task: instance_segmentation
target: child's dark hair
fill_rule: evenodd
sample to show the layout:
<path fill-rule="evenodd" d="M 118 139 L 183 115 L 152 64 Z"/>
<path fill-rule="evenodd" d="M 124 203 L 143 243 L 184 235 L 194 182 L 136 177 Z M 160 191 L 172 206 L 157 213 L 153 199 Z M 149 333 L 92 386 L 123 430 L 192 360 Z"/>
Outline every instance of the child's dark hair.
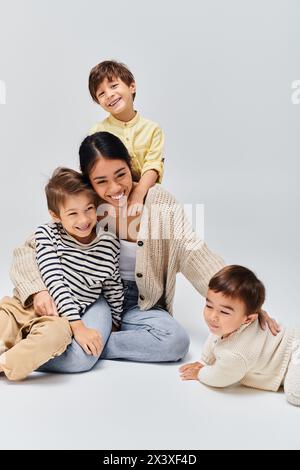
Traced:
<path fill-rule="evenodd" d="M 138 181 L 139 179 L 132 168 L 131 159 L 127 149 L 121 140 L 113 134 L 104 131 L 95 133 L 85 138 L 81 145 L 79 150 L 80 164 L 80 168 L 85 179 L 89 181 L 89 176 L 97 160 L 101 157 L 110 160 L 122 160 L 129 167 L 134 181 Z"/>
<path fill-rule="evenodd" d="M 96 94 L 98 88 L 105 78 L 110 81 L 119 78 L 129 87 L 135 80 L 133 75 L 126 65 L 120 62 L 115 61 L 111 60 L 107 60 L 102 62 L 98 64 L 90 70 L 89 81 L 89 89 L 92 99 L 97 103 L 99 103 Z M 133 100 L 135 99 L 136 93 L 133 93 Z"/>
<path fill-rule="evenodd" d="M 86 192 L 90 194 L 91 200 L 95 205 L 97 207 L 99 203 L 99 198 L 92 188 L 87 182 L 81 173 L 69 168 L 59 167 L 53 173 L 45 188 L 45 190 L 47 201 L 48 209 L 52 211 L 55 215 L 59 216 L 61 207 L 64 203 L 67 196 L 78 194 L 82 192 Z"/>
<path fill-rule="evenodd" d="M 224 296 L 240 300 L 245 304 L 246 310 L 246 314 L 248 315 L 259 312 L 265 300 L 265 288 L 263 284 L 252 271 L 245 267 L 237 265 L 231 265 L 225 267 L 213 276 L 209 283 L 209 289 L 210 289 L 217 293 L 221 292 Z"/>

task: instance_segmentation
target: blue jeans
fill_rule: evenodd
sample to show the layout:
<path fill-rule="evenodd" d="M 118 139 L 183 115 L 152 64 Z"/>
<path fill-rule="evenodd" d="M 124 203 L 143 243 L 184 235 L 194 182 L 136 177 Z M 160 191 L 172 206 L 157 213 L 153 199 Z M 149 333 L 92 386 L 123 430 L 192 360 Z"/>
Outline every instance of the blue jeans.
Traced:
<path fill-rule="evenodd" d="M 109 306 L 103 298 L 99 298 L 83 315 L 82 320 L 86 326 L 98 330 L 106 344 L 101 354 L 101 359 L 119 359 L 142 362 L 162 362 L 177 361 L 183 358 L 189 349 L 189 337 L 181 325 L 166 311 L 159 307 L 144 311 L 138 307 L 138 290 L 135 281 L 124 281 L 125 296 L 122 323 L 120 331 L 111 333 L 112 320 Z M 49 361 L 41 367 L 39 371 L 70 373 L 89 371 L 100 358 L 87 355 L 74 339 L 62 355 Z"/>

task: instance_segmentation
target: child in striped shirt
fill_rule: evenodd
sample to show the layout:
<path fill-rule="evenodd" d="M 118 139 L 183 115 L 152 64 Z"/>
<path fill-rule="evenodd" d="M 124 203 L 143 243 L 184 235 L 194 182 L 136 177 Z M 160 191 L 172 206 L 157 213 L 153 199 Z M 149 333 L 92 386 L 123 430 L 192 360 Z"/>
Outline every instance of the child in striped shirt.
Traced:
<path fill-rule="evenodd" d="M 124 298 L 123 287 L 119 271 L 119 264 L 120 244 L 116 236 L 108 232 L 100 231 L 96 233 L 97 216 L 96 212 L 98 197 L 83 179 L 81 174 L 73 170 L 65 168 L 57 168 L 46 187 L 46 193 L 49 212 L 54 222 L 39 226 L 35 234 L 36 248 L 36 257 L 43 281 L 54 301 L 59 315 L 68 319 L 75 339 L 87 354 L 94 354 L 95 350 L 99 351 L 99 336 L 97 331 L 85 326 L 81 318 L 88 307 L 97 300 L 102 294 L 111 308 L 112 320 L 115 326 L 120 326 Z"/>

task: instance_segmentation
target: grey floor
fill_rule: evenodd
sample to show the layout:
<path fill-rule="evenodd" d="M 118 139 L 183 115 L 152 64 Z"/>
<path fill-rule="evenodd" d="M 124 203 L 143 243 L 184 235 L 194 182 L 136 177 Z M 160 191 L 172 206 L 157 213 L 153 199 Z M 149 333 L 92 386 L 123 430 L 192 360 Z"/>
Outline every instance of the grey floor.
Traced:
<path fill-rule="evenodd" d="M 289 326 L 300 326 L 299 303 L 300 282 L 299 217 L 299 106 L 292 103 L 292 84 L 299 79 L 299 2 L 278 0 L 241 2 L 237 0 L 189 2 L 189 9 L 182 1 L 168 0 L 156 2 L 159 8 L 146 11 L 150 21 L 145 22 L 145 2 L 131 0 L 131 9 L 123 0 L 114 0 L 120 15 L 115 15 L 113 41 L 110 21 L 98 23 L 104 12 L 100 0 L 90 0 L 88 9 L 84 0 L 33 0 L 2 2 L 0 32 L 1 79 L 7 84 L 7 104 L 0 107 L 0 153 L 2 157 L 0 195 L 0 209 L 2 220 L 0 260 L 0 296 L 7 294 L 12 290 L 7 278 L 12 252 L 39 225 L 48 220 L 43 192 L 45 182 L 56 166 L 78 167 L 78 148 L 88 129 L 105 116 L 89 98 L 86 86 L 88 70 L 99 61 L 110 57 L 126 62 L 137 78 L 138 89 L 136 106 L 143 116 L 160 123 L 166 136 L 164 187 L 185 204 L 205 203 L 205 238 L 211 248 L 223 255 L 227 263 L 239 263 L 254 269 L 267 286 L 267 311 Z M 216 449 L 226 448 L 287 449 L 300 448 L 299 425 L 300 410 L 288 405 L 282 393 L 273 394 L 242 388 L 214 392 L 195 382 L 180 383 L 177 364 L 160 365 L 102 361 L 91 373 L 65 376 L 33 374 L 27 381 L 15 385 L 0 377 L 0 448 L 97 448 Z M 201 317 L 202 301 L 186 281 L 179 279 L 176 291 L 175 317 L 188 329 L 192 342 L 187 361 L 197 360 L 207 332 Z M 178 63 L 189 66 L 188 80 L 178 72 Z M 26 70 L 19 85 L 20 68 Z"/>
<path fill-rule="evenodd" d="M 271 393 L 239 387 L 218 391 L 209 389 L 196 382 L 180 382 L 178 371 L 179 364 L 143 364 L 118 361 L 101 361 L 92 372 L 78 375 L 57 375 L 33 373 L 25 382 L 11 383 L 2 377 L 0 381 L 1 399 L 1 430 L 0 448 L 7 449 L 220 449 L 300 449 L 299 424 L 300 409 L 286 404 L 283 392 Z M 178 278 L 176 305 L 177 318 L 189 331 L 192 341 L 187 361 L 197 360 L 206 334 L 201 314 L 202 300 L 183 278 Z"/>

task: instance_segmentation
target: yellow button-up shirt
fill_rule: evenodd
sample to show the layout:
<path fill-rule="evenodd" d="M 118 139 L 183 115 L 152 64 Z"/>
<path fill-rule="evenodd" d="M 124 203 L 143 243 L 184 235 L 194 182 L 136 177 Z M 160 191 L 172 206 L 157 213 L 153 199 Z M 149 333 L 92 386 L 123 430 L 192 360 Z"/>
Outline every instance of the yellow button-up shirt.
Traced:
<path fill-rule="evenodd" d="M 132 165 L 133 169 L 140 178 L 147 170 L 156 170 L 159 176 L 158 182 L 162 182 L 163 172 L 163 153 L 164 137 L 162 129 L 155 123 L 147 119 L 142 118 L 137 111 L 133 119 L 127 122 L 120 121 L 111 115 L 91 128 L 88 135 L 102 131 L 110 132 L 120 138 L 126 147 L 132 159 Z"/>

